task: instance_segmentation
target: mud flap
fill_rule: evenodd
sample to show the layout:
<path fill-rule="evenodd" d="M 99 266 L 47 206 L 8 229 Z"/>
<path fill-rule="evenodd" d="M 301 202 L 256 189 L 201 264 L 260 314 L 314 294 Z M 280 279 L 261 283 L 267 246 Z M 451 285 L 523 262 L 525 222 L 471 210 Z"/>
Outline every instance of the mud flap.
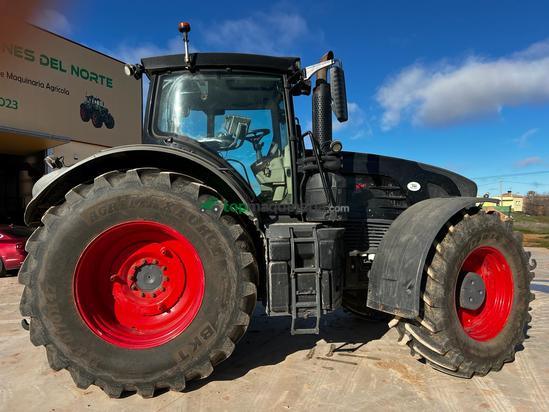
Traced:
<path fill-rule="evenodd" d="M 416 318 L 419 314 L 421 285 L 426 259 L 432 244 L 442 227 L 456 214 L 461 210 L 488 201 L 498 203 L 493 199 L 468 197 L 456 197 L 454 198 L 437 198 L 424 200 L 415 204 L 403 212 L 392 224 L 380 244 L 369 275 L 369 286 L 367 304 L 370 308 L 389 313 L 406 318 Z"/>

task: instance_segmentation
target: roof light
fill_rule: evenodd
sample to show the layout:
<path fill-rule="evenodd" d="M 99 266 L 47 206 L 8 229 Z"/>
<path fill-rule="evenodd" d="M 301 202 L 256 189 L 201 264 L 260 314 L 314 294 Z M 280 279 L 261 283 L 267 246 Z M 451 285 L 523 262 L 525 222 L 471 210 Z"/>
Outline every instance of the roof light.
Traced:
<path fill-rule="evenodd" d="M 188 35 L 191 29 L 190 24 L 187 22 L 180 22 L 179 25 L 179 32 L 183 34 L 184 47 L 185 53 L 185 65 L 190 66 L 189 45 L 189 35 Z"/>
<path fill-rule="evenodd" d="M 182 33 L 186 33 L 190 32 L 190 23 L 186 22 L 180 22 L 179 25 L 179 32 Z"/>

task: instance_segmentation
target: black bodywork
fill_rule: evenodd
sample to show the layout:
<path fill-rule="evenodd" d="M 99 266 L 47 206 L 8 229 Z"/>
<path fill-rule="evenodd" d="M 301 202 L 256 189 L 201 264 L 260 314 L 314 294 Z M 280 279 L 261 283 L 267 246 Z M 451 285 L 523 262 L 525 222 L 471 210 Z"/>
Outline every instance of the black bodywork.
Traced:
<path fill-rule="evenodd" d="M 154 134 L 151 125 L 155 103 L 157 75 L 180 70 L 220 70 L 279 74 L 284 80 L 290 147 L 292 158 L 293 202 L 279 212 L 263 213 L 250 208 L 247 216 L 239 216 L 250 229 L 257 247 L 264 251 L 263 275 L 259 289 L 270 315 L 292 315 L 293 319 L 314 317 L 345 304 L 345 290 L 360 291 L 364 297 L 363 305 L 400 316 L 413 317 L 418 315 L 420 287 L 427 253 L 441 227 L 461 210 L 481 202 L 476 196 L 477 188 L 474 182 L 450 171 L 421 163 L 379 155 L 347 152 L 333 153 L 305 149 L 304 136 L 294 117 L 292 96 L 310 93 L 310 85 L 302 80 L 299 58 L 222 53 L 191 54 L 192 67 L 186 66 L 182 55 L 158 57 L 143 60 L 144 69 L 151 81 L 143 135 L 143 145 L 121 147 L 104 151 L 71 167 L 58 170 L 37 183 L 25 216 L 27 224 L 37 224 L 48 207 L 61 202 L 70 189 L 112 170 L 126 170 L 139 167 L 153 167 L 185 174 L 214 188 L 227 200 L 248 205 L 257 201 L 254 192 L 232 165 L 191 139 L 175 139 Z M 296 333 L 318 332 L 318 322 L 313 327 L 300 329 L 292 323 L 292 331 Z"/>

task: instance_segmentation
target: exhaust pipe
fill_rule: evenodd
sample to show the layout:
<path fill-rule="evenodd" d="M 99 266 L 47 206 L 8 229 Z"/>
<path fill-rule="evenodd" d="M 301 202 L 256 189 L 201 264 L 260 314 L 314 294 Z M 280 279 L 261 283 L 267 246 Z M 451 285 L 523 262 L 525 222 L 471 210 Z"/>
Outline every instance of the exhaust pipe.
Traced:
<path fill-rule="evenodd" d="M 322 69 L 317 72 L 315 85 L 312 98 L 312 122 L 313 134 L 319 143 L 322 153 L 327 153 L 330 149 L 330 145 L 332 141 L 332 100 L 330 86 L 327 80 L 327 69 Z M 334 55 L 332 51 L 328 51 L 321 59 L 321 62 L 327 61 L 333 59 Z"/>

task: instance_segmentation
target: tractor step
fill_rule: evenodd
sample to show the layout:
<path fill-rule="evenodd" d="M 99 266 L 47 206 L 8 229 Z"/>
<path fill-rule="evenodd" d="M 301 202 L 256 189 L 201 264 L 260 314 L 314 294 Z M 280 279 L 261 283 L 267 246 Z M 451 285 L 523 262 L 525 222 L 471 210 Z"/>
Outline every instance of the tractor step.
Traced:
<path fill-rule="evenodd" d="M 322 313 L 321 298 L 322 294 L 321 287 L 321 281 L 322 272 L 319 259 L 320 252 L 316 225 L 311 225 L 310 228 L 312 236 L 308 237 L 297 237 L 294 228 L 289 228 L 290 240 L 290 251 L 291 255 L 290 262 L 291 294 L 291 304 L 292 312 L 291 335 L 302 334 L 319 334 L 320 319 Z M 297 244 L 308 244 L 312 247 L 313 255 L 312 264 L 308 267 L 297 267 Z M 305 324 L 310 325 L 310 318 L 314 318 L 314 327 L 305 327 Z M 314 277 L 314 283 L 312 283 L 311 277 Z"/>
<path fill-rule="evenodd" d="M 267 313 L 271 316 L 291 316 L 291 334 L 319 334 L 320 316 L 338 308 L 341 302 L 343 261 L 343 228 L 324 227 L 321 223 L 309 223 L 296 222 L 292 223 L 274 223 L 267 228 L 268 254 Z"/>

